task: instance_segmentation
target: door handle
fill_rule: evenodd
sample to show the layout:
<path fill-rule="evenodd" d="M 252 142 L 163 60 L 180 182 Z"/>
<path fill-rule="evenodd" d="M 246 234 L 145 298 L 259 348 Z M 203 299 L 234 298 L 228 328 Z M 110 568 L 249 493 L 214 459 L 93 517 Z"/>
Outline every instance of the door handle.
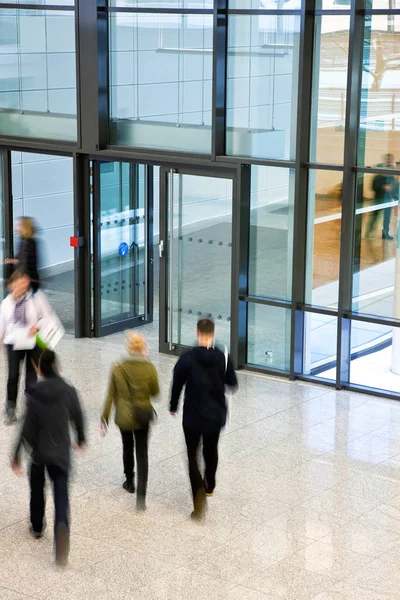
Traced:
<path fill-rule="evenodd" d="M 164 241 L 162 240 L 160 240 L 159 245 L 159 257 L 162 258 L 163 258 L 164 254 Z"/>

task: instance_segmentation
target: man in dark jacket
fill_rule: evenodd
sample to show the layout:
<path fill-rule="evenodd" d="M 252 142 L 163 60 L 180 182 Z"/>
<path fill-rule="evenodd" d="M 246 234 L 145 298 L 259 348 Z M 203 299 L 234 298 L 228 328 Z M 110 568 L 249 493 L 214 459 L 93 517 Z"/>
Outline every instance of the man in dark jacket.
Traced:
<path fill-rule="evenodd" d="M 56 562 L 62 566 L 66 563 L 69 545 L 69 515 L 68 478 L 70 466 L 70 450 L 71 444 L 69 428 L 71 423 L 75 428 L 77 436 L 77 447 L 82 448 L 85 442 L 83 416 L 76 390 L 65 382 L 57 372 L 54 352 L 47 350 L 35 355 L 33 362 L 38 374 L 43 378 L 30 393 L 27 400 L 27 410 L 23 426 L 12 458 L 12 468 L 17 474 L 21 474 L 20 465 L 20 451 L 23 444 L 27 445 L 31 450 L 30 489 L 31 487 L 30 514 L 31 526 L 30 531 L 33 537 L 38 538 L 43 536 L 45 501 L 44 495 L 45 475 L 46 469 L 54 487 L 55 519 L 54 533 L 55 539 Z"/>
<path fill-rule="evenodd" d="M 375 195 L 375 200 L 376 208 L 371 214 L 366 233 L 366 237 L 369 238 L 374 228 L 382 210 L 378 208 L 379 205 L 385 203 L 389 203 L 396 199 L 397 199 L 397 192 L 396 177 L 391 175 L 386 175 L 378 174 L 374 176 L 372 183 L 372 189 Z M 393 236 L 389 233 L 392 209 L 392 207 L 390 206 L 383 209 L 384 216 L 383 220 L 382 239 L 387 240 L 393 240 Z M 387 154 L 384 158 L 384 162 L 377 165 L 380 168 L 395 168 L 394 158 L 393 154 Z"/>
<path fill-rule="evenodd" d="M 179 399 L 183 387 L 186 386 L 185 391 L 183 414 L 183 426 L 187 448 L 190 481 L 192 490 L 194 507 L 191 518 L 202 518 L 205 506 L 205 496 L 212 496 L 215 486 L 215 477 L 218 461 L 218 444 L 221 428 L 226 425 L 227 409 L 225 394 L 225 385 L 235 390 L 237 386 L 237 378 L 229 356 L 214 346 L 215 325 L 210 319 L 200 319 L 197 325 L 198 346 L 190 350 L 179 359 L 174 369 L 170 408 L 171 415 L 175 415 L 178 407 Z M 203 442 L 203 453 L 205 464 L 205 474 L 203 479 L 196 459 L 201 438 Z"/>

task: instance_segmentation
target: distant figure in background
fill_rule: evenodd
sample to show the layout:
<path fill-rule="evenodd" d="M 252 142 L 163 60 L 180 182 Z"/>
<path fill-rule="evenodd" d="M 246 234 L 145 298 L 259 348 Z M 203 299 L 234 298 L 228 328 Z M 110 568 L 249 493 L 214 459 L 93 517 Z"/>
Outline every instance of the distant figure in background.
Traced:
<path fill-rule="evenodd" d="M 14 265 L 15 268 L 28 274 L 31 280 L 31 287 L 34 293 L 39 289 L 40 285 L 38 270 L 38 257 L 37 244 L 35 238 L 36 230 L 33 219 L 29 217 L 22 217 L 18 220 L 17 231 L 20 237 L 20 244 L 16 258 L 10 258 L 6 259 L 6 264 Z"/>
<path fill-rule="evenodd" d="M 397 187 L 396 177 L 391 175 L 386 175 L 378 174 L 373 177 L 372 188 L 375 194 L 375 201 L 376 205 L 384 203 L 391 202 L 397 198 Z M 389 233 L 392 209 L 392 207 L 387 207 L 383 209 L 384 213 L 382 235 L 382 239 L 387 240 L 393 240 L 393 236 Z M 369 238 L 382 211 L 375 208 L 371 215 L 366 234 L 366 238 Z M 395 168 L 394 155 L 392 154 L 387 154 L 384 158 L 384 162 L 377 165 L 377 167 L 384 168 Z"/>
<path fill-rule="evenodd" d="M 42 322 L 53 314 L 52 310 L 44 294 L 40 291 L 33 294 L 29 276 L 18 270 L 11 275 L 9 286 L 10 292 L 0 305 L 0 339 L 6 346 L 8 362 L 7 398 L 6 407 L 6 423 L 11 424 L 16 421 L 16 409 L 20 371 L 20 365 L 25 359 L 26 365 L 26 381 L 25 390 L 28 394 L 36 382 L 36 374 L 31 362 L 32 351 L 36 344 L 36 336 Z"/>
<path fill-rule="evenodd" d="M 154 413 L 150 398 L 159 395 L 159 385 L 157 372 L 153 364 L 147 359 L 147 345 L 143 336 L 135 332 L 130 332 L 127 337 L 127 347 L 130 357 L 112 368 L 109 385 L 107 398 L 101 418 L 101 436 L 105 435 L 109 420 L 110 413 L 113 403 L 115 407 L 115 422 L 121 433 L 123 449 L 123 465 L 126 479 L 122 487 L 129 493 L 135 493 L 134 452 L 136 444 L 137 475 L 137 508 L 143 511 L 146 507 L 145 503 L 148 477 L 148 438 L 150 426 Z"/>
<path fill-rule="evenodd" d="M 35 538 L 42 538 L 45 527 L 45 500 L 44 491 L 46 470 L 53 484 L 55 512 L 54 532 L 56 563 L 63 567 L 67 562 L 69 547 L 69 513 L 68 480 L 70 468 L 70 424 L 72 424 L 76 432 L 77 449 L 82 449 L 85 443 L 84 419 L 76 390 L 65 382 L 58 373 L 55 353 L 49 350 L 35 350 L 33 357 L 34 368 L 42 379 L 30 393 L 24 423 L 12 459 L 12 468 L 17 474 L 21 475 L 20 458 L 21 445 L 26 445 L 31 449 L 30 484 L 31 497 L 30 502 L 30 533 Z"/>
<path fill-rule="evenodd" d="M 178 408 L 179 398 L 183 387 L 186 386 L 185 391 L 183 414 L 183 426 L 187 449 L 190 479 L 193 498 L 194 510 L 191 515 L 193 519 L 201 519 L 204 515 L 206 496 L 212 496 L 216 483 L 215 479 L 218 462 L 218 444 L 221 429 L 226 425 L 227 409 L 225 394 L 225 385 L 236 390 L 238 385 L 235 372 L 229 356 L 214 346 L 215 326 L 210 319 L 199 319 L 197 326 L 197 334 L 198 346 L 190 350 L 179 359 L 174 368 L 170 407 L 171 414 L 175 415 Z M 201 439 L 203 443 L 203 453 L 205 464 L 205 473 L 203 478 L 200 472 L 197 459 L 198 450 Z"/>

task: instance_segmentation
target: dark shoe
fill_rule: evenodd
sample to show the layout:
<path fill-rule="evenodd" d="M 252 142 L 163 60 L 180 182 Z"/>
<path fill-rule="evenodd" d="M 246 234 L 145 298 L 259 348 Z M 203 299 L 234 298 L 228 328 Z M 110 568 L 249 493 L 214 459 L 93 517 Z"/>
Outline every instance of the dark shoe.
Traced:
<path fill-rule="evenodd" d="M 146 507 L 145 498 L 143 498 L 137 497 L 136 508 L 139 511 L 145 511 L 146 509 Z"/>
<path fill-rule="evenodd" d="M 56 551 L 56 565 L 63 567 L 67 564 L 68 559 L 69 547 L 69 534 L 67 526 L 63 523 L 59 523 L 56 528 L 55 553 Z"/>
<path fill-rule="evenodd" d="M 203 488 L 197 492 L 196 497 L 194 501 L 194 510 L 191 514 L 191 518 L 195 520 L 201 520 L 204 518 L 206 506 L 206 494 L 204 488 Z"/>
<path fill-rule="evenodd" d="M 212 489 L 208 486 L 206 478 L 205 480 L 204 478 L 205 495 L 208 497 L 212 497 L 214 492 L 214 488 Z"/>
<path fill-rule="evenodd" d="M 387 240 L 392 240 L 394 239 L 393 236 L 389 235 L 389 233 L 387 232 L 382 232 L 382 239 Z"/>
<path fill-rule="evenodd" d="M 132 494 L 135 493 L 135 486 L 133 482 L 131 481 L 126 480 L 123 484 L 123 487 L 127 492 Z"/>
<path fill-rule="evenodd" d="M 32 528 L 34 527 L 30 526 L 29 531 L 30 535 L 35 539 L 39 539 L 43 537 L 43 529 L 41 532 L 37 532 Z"/>
<path fill-rule="evenodd" d="M 201 514 L 197 512 L 194 509 L 191 514 L 191 519 L 197 521 L 202 521 L 204 517 L 204 514 Z"/>

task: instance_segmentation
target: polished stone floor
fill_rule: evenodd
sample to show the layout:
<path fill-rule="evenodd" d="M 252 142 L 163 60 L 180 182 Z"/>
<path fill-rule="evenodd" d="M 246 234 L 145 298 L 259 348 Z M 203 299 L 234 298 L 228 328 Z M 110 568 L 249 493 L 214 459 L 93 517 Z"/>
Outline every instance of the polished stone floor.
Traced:
<path fill-rule="evenodd" d="M 133 497 L 123 491 L 120 435 L 113 425 L 105 439 L 99 437 L 98 426 L 110 365 L 124 353 L 122 334 L 99 340 L 77 340 L 66 336 L 59 348 L 63 373 L 79 388 L 87 419 L 89 444 L 85 453 L 75 457 L 71 496 L 71 553 L 68 567 L 61 571 L 54 566 L 52 551 L 52 502 L 49 494 L 46 535 L 38 542 L 28 536 L 28 484 L 26 476 L 15 478 L 8 466 L 10 450 L 17 431 L 0 424 L 0 596 L 1 600 L 204 600 L 396 600 L 400 594 L 400 405 L 392 401 L 244 373 L 239 374 L 240 390 L 234 399 L 231 421 L 221 440 L 219 473 L 215 496 L 209 500 L 206 520 L 201 525 L 190 521 L 191 504 L 180 420 L 169 417 L 167 407 L 171 373 L 175 359 L 159 355 L 154 348 L 156 335 L 150 328 L 151 355 L 159 371 L 162 392 L 158 404 L 159 418 L 151 436 L 148 511 L 137 515 Z M 2 353 L 0 374 L 5 388 L 4 357 Z"/>

